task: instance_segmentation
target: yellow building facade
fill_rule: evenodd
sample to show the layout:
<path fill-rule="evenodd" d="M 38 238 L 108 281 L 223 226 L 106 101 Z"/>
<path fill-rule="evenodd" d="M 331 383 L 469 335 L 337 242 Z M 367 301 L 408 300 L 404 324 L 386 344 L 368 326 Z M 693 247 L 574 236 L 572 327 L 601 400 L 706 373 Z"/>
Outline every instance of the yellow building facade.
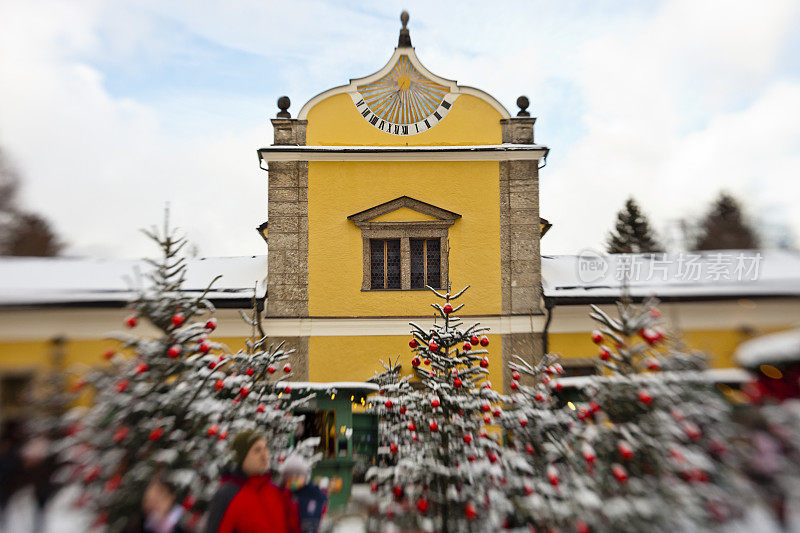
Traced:
<path fill-rule="evenodd" d="M 432 295 L 424 285 L 455 292 L 468 285 L 462 317 L 490 326 L 490 377 L 496 385 L 504 383 L 503 371 L 512 349 L 531 355 L 541 347 L 542 306 L 539 258 L 540 224 L 538 197 L 538 168 L 549 150 L 533 141 L 534 120 L 524 108 L 514 117 L 491 95 L 429 72 L 419 60 L 404 25 L 397 46 L 385 66 L 373 74 L 323 92 L 304 104 L 295 119 L 288 115 L 288 99 L 279 101 L 282 110 L 274 120 L 275 145 L 258 150 L 262 168 L 267 169 L 269 186 L 267 235 L 269 262 L 266 329 L 275 336 L 283 338 L 296 349 L 295 369 L 314 381 L 363 380 L 372 376 L 380 359 L 401 354 L 404 367 L 410 370 L 409 322 L 430 323 Z"/>

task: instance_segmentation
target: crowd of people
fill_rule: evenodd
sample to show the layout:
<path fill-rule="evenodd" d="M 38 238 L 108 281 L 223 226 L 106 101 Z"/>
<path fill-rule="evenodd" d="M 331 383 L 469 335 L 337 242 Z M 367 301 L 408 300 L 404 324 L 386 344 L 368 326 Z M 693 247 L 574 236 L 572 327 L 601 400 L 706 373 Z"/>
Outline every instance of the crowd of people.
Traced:
<path fill-rule="evenodd" d="M 289 455 L 278 467 L 278 480 L 270 475 L 270 452 L 266 437 L 256 429 L 246 429 L 237 434 L 231 441 L 232 458 L 228 471 L 222 476 L 203 523 L 188 525 L 189 520 L 178 498 L 179 489 L 163 476 L 154 476 L 142 495 L 140 515 L 131 517 L 124 533 L 183 533 L 189 531 L 203 531 L 208 533 L 314 533 L 319 531 L 322 518 L 327 508 L 327 494 L 311 482 L 311 467 L 307 460 L 298 455 Z M 48 500 L 59 488 L 52 482 L 50 474 L 56 469 L 46 454 L 37 453 L 42 444 L 33 440 L 23 444 L 6 439 L 0 451 L 0 531 L 5 530 L 2 526 L 6 505 L 14 493 L 27 486 L 33 484 L 37 507 L 33 530 L 41 530 L 42 512 Z"/>

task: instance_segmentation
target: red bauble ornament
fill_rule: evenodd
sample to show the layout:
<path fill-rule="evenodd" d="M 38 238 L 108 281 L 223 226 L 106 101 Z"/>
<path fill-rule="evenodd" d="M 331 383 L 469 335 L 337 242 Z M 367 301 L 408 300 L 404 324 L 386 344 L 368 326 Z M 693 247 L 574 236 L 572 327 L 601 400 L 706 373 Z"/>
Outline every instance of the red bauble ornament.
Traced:
<path fill-rule="evenodd" d="M 498 460 L 498 456 L 491 451 L 487 452 L 487 459 L 493 464 L 497 462 Z"/>
<path fill-rule="evenodd" d="M 702 433 L 700 429 L 697 425 L 692 422 L 689 422 L 684 425 L 684 431 L 687 436 L 692 440 L 697 440 L 701 437 Z"/>
<path fill-rule="evenodd" d="M 390 451 L 392 454 L 396 454 L 398 451 L 398 447 L 396 443 L 391 443 L 390 446 Z"/>
<path fill-rule="evenodd" d="M 259 413 L 263 413 L 265 410 L 265 405 L 263 404 L 259 404 L 259 405 L 257 408 L 257 412 Z"/>
<path fill-rule="evenodd" d="M 500 408 L 496 408 L 492 413 L 492 415 L 496 418 L 501 416 L 502 412 Z"/>
<path fill-rule="evenodd" d="M 518 381 L 520 378 L 520 373 L 515 370 L 514 372 L 513 370 L 511 376 L 513 380 Z"/>
<path fill-rule="evenodd" d="M 428 509 L 428 501 L 423 498 L 419 498 L 417 501 L 416 505 L 417 509 L 420 513 L 426 513 Z"/>
<path fill-rule="evenodd" d="M 656 371 L 661 369 L 661 367 L 657 360 L 652 359 L 647 362 L 647 368 L 652 371 Z"/>
<path fill-rule="evenodd" d="M 208 368 L 212 370 L 217 366 L 217 363 L 212 361 L 208 364 Z"/>
<path fill-rule="evenodd" d="M 465 506 L 465 514 L 466 518 L 471 520 L 476 518 L 478 515 L 476 507 L 472 504 L 470 503 Z"/>
<path fill-rule="evenodd" d="M 532 487 L 527 483 L 525 483 L 523 487 L 524 491 L 526 495 L 530 495 L 533 494 L 534 491 Z"/>
<path fill-rule="evenodd" d="M 290 386 L 286 386 L 284 390 L 284 393 L 288 394 L 291 393 L 292 390 Z"/>
<path fill-rule="evenodd" d="M 400 414 L 403 415 L 405 415 L 407 411 L 407 408 L 404 406 L 402 406 L 400 410 Z"/>
<path fill-rule="evenodd" d="M 211 437 L 215 436 L 219 432 L 219 428 L 218 424 L 213 424 L 208 428 L 207 433 L 207 435 Z"/>
<path fill-rule="evenodd" d="M 437 343 L 436 342 L 432 340 L 429 344 L 429 350 L 433 352 L 435 352 L 437 351 L 439 347 Z"/>
<path fill-rule="evenodd" d="M 628 476 L 627 472 L 624 467 L 618 464 L 613 464 L 611 468 L 612 474 L 617 481 L 621 484 L 625 484 L 628 480 Z"/>
<path fill-rule="evenodd" d="M 486 414 L 483 418 L 485 423 L 487 424 L 491 424 L 492 420 L 490 415 L 488 414 Z"/>
<path fill-rule="evenodd" d="M 292 369 L 290 364 L 287 363 L 283 368 L 283 371 L 288 374 L 289 373 L 290 373 Z"/>
<path fill-rule="evenodd" d="M 115 350 L 111 349 L 109 349 L 103 353 L 103 358 L 107 360 L 111 360 L 115 354 L 116 353 Z"/>
<path fill-rule="evenodd" d="M 218 437 L 219 440 L 225 440 L 229 434 L 227 430 L 225 430 L 221 432 Z"/>
<path fill-rule="evenodd" d="M 594 414 L 600 411 L 601 410 L 600 405 L 593 401 L 590 401 L 589 406 L 591 413 Z"/>
<path fill-rule="evenodd" d="M 528 425 L 528 422 L 526 418 L 520 418 L 519 420 L 520 426 L 524 428 L 525 427 Z"/>
<path fill-rule="evenodd" d="M 597 330 L 594 330 L 591 335 L 591 337 L 592 341 L 596 344 L 600 344 L 603 340 L 603 336 L 601 332 Z"/>
<path fill-rule="evenodd" d="M 468 444 L 472 442 L 473 439 L 471 435 L 469 434 L 465 434 L 463 437 L 463 441 Z"/>
<path fill-rule="evenodd" d="M 113 437 L 113 442 L 118 443 L 125 439 L 125 437 L 129 434 L 129 430 L 128 428 L 123 426 L 118 429 L 115 433 Z"/>
<path fill-rule="evenodd" d="M 149 440 L 154 441 L 155 441 L 161 438 L 164 432 L 163 428 L 158 428 L 154 429 L 149 436 Z"/>
<path fill-rule="evenodd" d="M 420 366 L 421 362 L 419 358 L 418 357 L 414 357 L 411 362 L 412 366 L 415 367 L 415 368 Z"/>
<path fill-rule="evenodd" d="M 141 363 L 137 365 L 136 365 L 134 369 L 136 373 L 137 374 L 141 374 L 145 372 L 149 369 L 149 365 L 145 363 Z"/>
<path fill-rule="evenodd" d="M 246 387 L 241 387 L 239 392 L 240 396 L 245 397 L 249 394 L 250 390 L 249 387 L 244 386 Z"/>
<path fill-rule="evenodd" d="M 135 315 L 131 315 L 126 318 L 124 322 L 127 327 L 131 328 L 135 327 L 138 323 L 138 317 Z"/>
<path fill-rule="evenodd" d="M 631 460 L 634 454 L 633 451 L 628 444 L 623 441 L 618 443 L 618 450 L 623 459 L 627 460 Z"/>
<path fill-rule="evenodd" d="M 377 482 L 373 482 L 370 484 L 371 492 L 376 493 L 378 492 L 378 489 L 379 487 Z"/>
<path fill-rule="evenodd" d="M 430 366 L 431 362 L 430 360 L 426 358 L 424 361 L 423 361 L 426 366 Z"/>
<path fill-rule="evenodd" d="M 440 405 L 440 400 L 437 398 L 433 398 L 431 401 L 431 406 L 434 408 L 438 408 Z"/>
<path fill-rule="evenodd" d="M 584 443 L 582 447 L 582 455 L 585 461 L 590 465 L 594 464 L 596 459 L 596 455 L 592 447 L 588 443 Z"/>
<path fill-rule="evenodd" d="M 276 372 L 276 368 L 273 366 L 269 366 L 267 370 L 268 372 L 268 373 L 272 374 Z"/>
<path fill-rule="evenodd" d="M 222 380 L 217 380 L 214 386 L 217 391 L 221 390 L 224 386 L 224 381 Z"/>
<path fill-rule="evenodd" d="M 486 381 L 482 387 L 484 389 L 491 389 L 491 382 L 487 381 L 487 383 Z"/>
<path fill-rule="evenodd" d="M 253 368 L 248 368 L 245 373 L 246 373 L 247 376 L 253 376 L 255 372 Z"/>
<path fill-rule="evenodd" d="M 652 316 L 657 318 L 661 316 L 661 312 L 656 308 L 651 308 L 649 311 L 649 312 Z"/>
<path fill-rule="evenodd" d="M 414 431 L 416 430 L 416 427 L 413 421 L 411 422 L 409 422 L 408 427 L 407 425 L 408 430 L 413 432 Z"/>
<path fill-rule="evenodd" d="M 476 459 L 475 455 L 474 454 L 470 454 L 468 457 L 468 461 L 470 462 L 474 462 Z"/>
<path fill-rule="evenodd" d="M 483 404 L 482 404 L 480 408 L 482 412 L 489 412 L 491 409 L 491 405 L 487 402 Z"/>
<path fill-rule="evenodd" d="M 168 349 L 167 354 L 170 358 L 175 358 L 179 356 L 181 352 L 181 348 L 180 345 L 173 345 Z"/>
<path fill-rule="evenodd" d="M 415 443 L 416 442 L 418 441 L 418 437 L 417 433 L 414 433 L 412 439 Z"/>
<path fill-rule="evenodd" d="M 185 316 L 181 313 L 176 313 L 176 314 L 172 316 L 171 321 L 173 326 L 177 327 L 181 326 L 184 322 L 185 320 Z"/>
<path fill-rule="evenodd" d="M 518 390 L 519 386 L 517 381 L 512 381 L 509 386 L 512 390 Z"/>
<path fill-rule="evenodd" d="M 417 340 L 416 339 L 412 339 L 409 341 L 409 345 L 411 349 L 416 348 L 419 344 Z"/>
<path fill-rule="evenodd" d="M 547 477 L 550 484 L 555 487 L 559 487 L 558 486 L 560 482 L 558 472 L 554 466 L 550 465 L 547 470 Z"/>
<path fill-rule="evenodd" d="M 462 347 L 463 351 L 470 351 L 472 346 L 471 345 L 469 342 L 465 342 Z"/>
<path fill-rule="evenodd" d="M 473 335 L 474 336 L 471 336 L 469 341 L 472 346 L 474 346 L 478 345 L 480 341 L 478 337 Z"/>
<path fill-rule="evenodd" d="M 201 343 L 199 347 L 199 351 L 204 354 L 208 354 L 211 349 L 211 347 L 209 343 L 205 341 Z"/>
<path fill-rule="evenodd" d="M 484 335 L 480 340 L 480 345 L 483 347 L 485 347 L 489 345 L 489 341 L 488 337 Z"/>
<path fill-rule="evenodd" d="M 385 405 L 386 408 L 388 409 L 392 409 L 394 405 L 392 401 L 390 400 L 386 400 Z"/>
<path fill-rule="evenodd" d="M 580 520 L 578 520 L 575 525 L 576 531 L 578 533 L 591 533 L 591 531 L 588 525 L 584 522 Z"/>
<path fill-rule="evenodd" d="M 640 336 L 650 345 L 656 344 L 660 339 L 659 334 L 655 331 L 649 328 L 644 328 L 639 331 Z"/>
<path fill-rule="evenodd" d="M 393 487 L 393 493 L 396 498 L 400 498 L 402 496 L 403 492 L 403 488 L 397 485 Z"/>
<path fill-rule="evenodd" d="M 436 421 L 431 421 L 429 425 L 430 431 L 433 432 L 438 432 L 438 423 L 437 425 Z"/>
<path fill-rule="evenodd" d="M 610 359 L 611 355 L 610 351 L 606 348 L 605 347 L 601 347 L 599 354 L 599 358 L 604 361 L 608 361 Z"/>
<path fill-rule="evenodd" d="M 534 397 L 538 402 L 542 402 L 546 399 L 545 397 L 541 392 L 537 392 Z"/>
<path fill-rule="evenodd" d="M 479 366 L 482 368 L 488 368 L 489 364 L 489 363 L 488 359 L 484 358 L 479 362 Z"/>
<path fill-rule="evenodd" d="M 214 318 L 212 318 L 207 321 L 205 325 L 205 329 L 212 331 L 217 328 L 217 320 Z"/>
<path fill-rule="evenodd" d="M 195 497 L 191 495 L 187 495 L 182 502 L 182 507 L 187 510 L 191 509 L 195 505 L 196 501 Z"/>
<path fill-rule="evenodd" d="M 455 388 L 459 388 L 462 386 L 462 382 L 459 378 L 455 378 L 453 382 L 454 389 Z"/>
<path fill-rule="evenodd" d="M 118 393 L 122 393 L 126 391 L 128 389 L 129 385 L 129 381 L 125 379 L 124 379 L 122 380 L 121 380 L 117 383 L 115 388 Z"/>
<path fill-rule="evenodd" d="M 443 308 L 443 310 L 445 314 L 449 314 L 453 312 L 453 308 L 448 302 Z"/>
<path fill-rule="evenodd" d="M 651 395 L 646 391 L 642 390 L 637 393 L 637 397 L 641 403 L 647 406 L 648 406 L 652 403 L 653 399 Z"/>

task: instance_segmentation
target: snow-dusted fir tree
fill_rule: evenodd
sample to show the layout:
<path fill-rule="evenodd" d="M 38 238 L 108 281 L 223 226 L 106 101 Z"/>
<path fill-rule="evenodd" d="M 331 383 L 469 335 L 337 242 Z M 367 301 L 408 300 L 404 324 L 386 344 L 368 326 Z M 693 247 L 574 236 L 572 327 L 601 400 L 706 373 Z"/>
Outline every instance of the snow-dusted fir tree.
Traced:
<path fill-rule="evenodd" d="M 384 394 L 375 400 L 392 414 L 383 423 L 384 432 L 380 437 L 390 457 L 384 458 L 382 464 L 368 470 L 367 477 L 381 495 L 378 530 L 386 530 L 395 526 L 447 532 L 462 531 L 489 531 L 498 529 L 509 508 L 507 500 L 499 489 L 502 473 L 500 466 L 501 446 L 489 437 L 485 426 L 492 423 L 492 416 L 484 411 L 486 403 L 499 418 L 501 410 L 490 403 L 502 399 L 485 380 L 489 363 L 487 356 L 489 340 L 484 334 L 488 329 L 477 324 L 466 327 L 453 314 L 463 306 L 453 304 L 467 288 L 454 295 L 429 289 L 444 302 L 431 304 L 436 311 L 437 322 L 427 330 L 413 323 L 410 345 L 415 353 L 411 363 L 418 383 L 411 392 L 401 379 L 395 386 L 381 384 Z M 393 367 L 389 377 L 399 376 L 399 369 Z M 399 523 L 393 523 L 397 515 Z"/>
<path fill-rule="evenodd" d="M 579 450 L 574 450 L 570 439 L 575 417 L 552 393 L 562 390 L 558 378 L 564 372 L 558 357 L 552 354 L 545 354 L 540 360 L 530 363 L 518 357 L 510 365 L 512 371 L 511 394 L 507 402 L 511 406 L 501 417 L 508 444 L 503 459 L 506 482 L 505 492 L 514 507 L 507 520 L 509 528 L 526 528 L 531 526 L 544 531 L 556 528 L 566 531 L 582 528 L 582 517 L 596 512 L 599 503 L 584 479 L 586 472 L 584 460 L 591 466 L 594 460 L 594 452 L 588 444 L 582 444 Z"/>
<path fill-rule="evenodd" d="M 142 321 L 148 321 L 157 331 L 156 336 L 114 335 L 121 343 L 120 352 L 109 352 L 110 365 L 93 371 L 79 382 L 77 388 L 89 385 L 94 394 L 92 408 L 68 414 L 72 421 L 67 438 L 61 443 L 64 458 L 70 463 L 64 474 L 86 488 L 78 504 L 90 506 L 110 531 L 121 531 L 140 512 L 144 490 L 156 477 L 177 486 L 179 501 L 197 519 L 216 483 L 221 466 L 228 457 L 226 439 L 241 423 L 255 424 L 281 432 L 291 420 L 276 401 L 275 387 L 265 377 L 288 357 L 280 347 L 264 350 L 265 338 L 251 339 L 244 350 L 233 356 L 225 346 L 209 339 L 217 324 L 212 315 L 214 308 L 206 296 L 211 286 L 202 294 L 193 296 L 181 290 L 186 276 L 186 263 L 179 253 L 187 242 L 165 223 L 163 231 L 144 232 L 160 246 L 161 259 L 147 261 L 152 268 L 146 275 L 148 283 L 140 289 L 124 325 L 133 330 Z"/>
<path fill-rule="evenodd" d="M 592 378 L 583 390 L 589 402 L 576 411 L 578 419 L 570 437 L 573 453 L 584 455 L 585 475 L 581 481 L 601 503 L 594 513 L 580 514 L 581 527 L 596 531 L 693 531 L 714 529 L 737 513 L 743 505 L 747 486 L 730 451 L 731 430 L 730 406 L 718 395 L 700 371 L 705 367 L 702 355 L 684 351 L 672 343 L 659 328 L 660 314 L 653 299 L 636 306 L 625 298 L 617 304 L 618 316 L 612 316 L 593 305 L 591 316 L 600 326 L 591 336 L 599 348 L 599 356 L 607 375 Z M 585 502 L 593 498 L 580 497 Z"/>

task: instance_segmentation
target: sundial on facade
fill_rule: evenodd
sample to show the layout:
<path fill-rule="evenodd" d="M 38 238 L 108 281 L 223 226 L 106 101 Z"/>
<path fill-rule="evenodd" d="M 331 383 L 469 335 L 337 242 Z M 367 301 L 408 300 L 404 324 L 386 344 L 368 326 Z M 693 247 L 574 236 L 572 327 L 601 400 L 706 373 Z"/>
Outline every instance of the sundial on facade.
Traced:
<path fill-rule="evenodd" d="M 397 48 L 388 62 L 381 70 L 367 77 L 350 80 L 349 84 L 325 91 L 311 99 L 300 111 L 299 118 L 305 119 L 309 110 L 318 102 L 336 94 L 346 93 L 351 97 L 356 110 L 368 124 L 385 133 L 402 136 L 414 135 L 427 131 L 443 121 L 460 94 L 470 94 L 484 100 L 497 110 L 506 119 L 509 114 L 503 106 L 487 93 L 470 87 L 460 86 L 454 81 L 437 76 L 426 69 L 417 58 L 407 29 L 408 15 L 404 12 L 401 18 L 403 23 Z"/>

